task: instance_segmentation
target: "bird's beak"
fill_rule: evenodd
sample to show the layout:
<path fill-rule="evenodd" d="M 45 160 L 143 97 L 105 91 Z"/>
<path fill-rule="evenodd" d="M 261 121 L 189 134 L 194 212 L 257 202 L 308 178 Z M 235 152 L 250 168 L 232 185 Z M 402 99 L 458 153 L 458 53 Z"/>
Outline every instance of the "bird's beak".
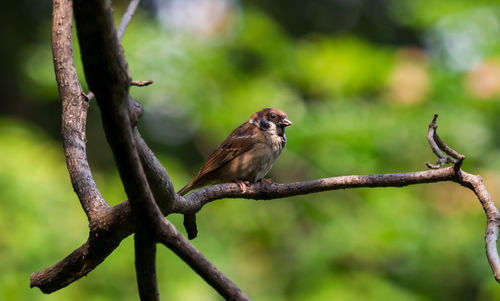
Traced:
<path fill-rule="evenodd" d="M 288 118 L 284 118 L 281 123 L 284 127 L 285 125 L 285 127 L 293 124 Z"/>

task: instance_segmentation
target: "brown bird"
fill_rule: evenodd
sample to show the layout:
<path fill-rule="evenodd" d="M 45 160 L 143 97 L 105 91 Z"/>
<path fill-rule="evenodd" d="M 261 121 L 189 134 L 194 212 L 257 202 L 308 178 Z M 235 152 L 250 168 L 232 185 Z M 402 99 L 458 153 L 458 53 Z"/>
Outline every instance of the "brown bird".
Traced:
<path fill-rule="evenodd" d="M 215 183 L 236 182 L 244 193 L 248 184 L 263 180 L 270 184 L 270 180 L 263 179 L 272 167 L 273 163 L 281 153 L 286 144 L 285 127 L 292 124 L 283 111 L 273 108 L 266 108 L 253 114 L 248 121 L 238 127 L 213 151 L 196 176 L 184 187 L 177 194 L 184 195 L 191 190 Z M 196 238 L 197 231 L 195 214 L 184 214 L 184 225 L 188 234 L 188 239 Z"/>

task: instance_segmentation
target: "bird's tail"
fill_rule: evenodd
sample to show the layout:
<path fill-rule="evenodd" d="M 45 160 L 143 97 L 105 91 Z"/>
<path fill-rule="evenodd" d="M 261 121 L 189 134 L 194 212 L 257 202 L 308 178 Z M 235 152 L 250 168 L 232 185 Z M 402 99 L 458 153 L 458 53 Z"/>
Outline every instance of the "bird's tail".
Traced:
<path fill-rule="evenodd" d="M 191 189 L 190 184 L 188 184 L 185 186 L 176 193 L 180 195 L 183 196 Z"/>

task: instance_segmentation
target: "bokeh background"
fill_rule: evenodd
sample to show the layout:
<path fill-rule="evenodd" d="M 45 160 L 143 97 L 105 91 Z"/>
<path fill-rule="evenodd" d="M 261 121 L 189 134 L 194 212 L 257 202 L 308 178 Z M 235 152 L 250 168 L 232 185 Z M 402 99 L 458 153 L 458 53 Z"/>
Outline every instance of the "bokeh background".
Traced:
<path fill-rule="evenodd" d="M 269 175 L 277 182 L 289 182 L 337 175 L 415 171 L 425 169 L 424 162 L 436 160 L 426 142 L 427 127 L 434 113 L 439 113 L 439 132 L 448 144 L 467 156 L 463 169 L 482 175 L 491 194 L 498 199 L 500 178 L 500 7 L 495 0 L 321 0 L 317 1 L 209 0 L 144 0 L 126 32 L 123 43 L 133 80 L 154 80 L 152 87 L 132 87 L 131 94 L 144 105 L 145 114 L 140 123 L 141 132 L 170 174 L 178 190 L 196 173 L 206 156 L 238 125 L 262 107 L 277 107 L 287 112 L 294 125 L 287 130 L 288 146 Z M 484 251 L 485 216 L 479 203 L 471 192 L 451 182 L 408 187 L 346 190 L 268 201 L 220 200 L 205 206 L 198 215 L 199 237 L 192 243 L 255 300 L 495 300 L 500 298 L 500 285 L 494 281 Z M 29 275 L 60 260 L 87 239 L 87 220 L 71 187 L 62 150 L 60 130 L 60 106 L 52 64 L 50 42 L 51 2 L 21 0 L 4 2 L 0 14 L 1 59 L 0 154 L 0 300 L 138 300 L 133 262 L 133 240 L 129 236 L 109 258 L 87 277 L 49 296 L 29 287 Z M 160 246 L 158 252 L 159 287 L 164 300 L 220 300 L 217 294 L 168 249 Z M 93 101 L 88 118 L 88 158 L 98 185 L 109 204 L 117 204 L 126 198 L 103 135 L 98 108 Z M 115 1 L 117 23 L 127 5 L 126 1 Z M 169 219 L 182 230 L 180 215 L 170 215 Z"/>

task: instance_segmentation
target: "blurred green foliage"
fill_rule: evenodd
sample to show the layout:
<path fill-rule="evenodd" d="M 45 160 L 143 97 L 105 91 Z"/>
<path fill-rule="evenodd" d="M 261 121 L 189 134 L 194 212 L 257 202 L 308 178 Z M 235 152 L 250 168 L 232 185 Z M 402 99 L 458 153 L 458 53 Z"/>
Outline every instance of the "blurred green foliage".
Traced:
<path fill-rule="evenodd" d="M 397 21 L 418 31 L 422 45 L 387 45 L 347 32 L 336 34 L 315 32 L 293 37 L 262 9 L 251 6 L 230 10 L 224 27 L 208 34 L 164 28 L 152 15 L 139 11 L 127 30 L 123 43 L 133 80 L 154 79 L 154 85 L 144 88 L 133 87 L 130 93 L 144 105 L 145 114 L 140 122 L 141 131 L 170 174 L 175 186 L 180 189 L 196 172 L 209 152 L 237 126 L 262 107 L 277 107 L 287 112 L 294 125 L 287 130 L 288 146 L 269 175 L 279 183 L 350 174 L 403 172 L 424 169 L 424 161 L 435 161 L 426 141 L 427 126 L 434 113 L 439 113 L 439 132 L 447 143 L 467 156 L 464 169 L 482 175 L 494 198 L 499 197 L 500 165 L 500 55 L 497 37 L 500 33 L 500 9 L 491 1 L 389 1 L 388 7 Z M 207 205 L 198 215 L 200 235 L 193 243 L 254 300 L 492 300 L 500 298 L 500 287 L 494 280 L 485 256 L 483 236 L 485 220 L 482 208 L 471 192 L 451 182 L 401 188 L 363 189 L 330 192 L 269 201 L 220 200 Z M 131 238 L 126 239 L 110 257 L 87 277 L 49 296 L 29 287 L 29 274 L 56 262 L 86 240 L 86 219 L 70 184 L 60 143 L 35 121 L 4 116 L 0 123 L 0 300 L 137 300 Z M 38 41 L 19 49 L 25 58 L 17 71 L 25 87 L 21 93 L 32 101 L 56 102 L 57 90 L 52 69 L 47 24 Z M 220 300 L 216 293 L 170 251 L 159 246 L 158 267 L 161 295 L 164 300 Z M 126 198 L 103 139 L 97 110 L 92 102 L 88 125 L 90 163 L 98 185 L 109 204 L 117 204 Z M 181 215 L 167 217 L 177 226 L 181 228 Z"/>

